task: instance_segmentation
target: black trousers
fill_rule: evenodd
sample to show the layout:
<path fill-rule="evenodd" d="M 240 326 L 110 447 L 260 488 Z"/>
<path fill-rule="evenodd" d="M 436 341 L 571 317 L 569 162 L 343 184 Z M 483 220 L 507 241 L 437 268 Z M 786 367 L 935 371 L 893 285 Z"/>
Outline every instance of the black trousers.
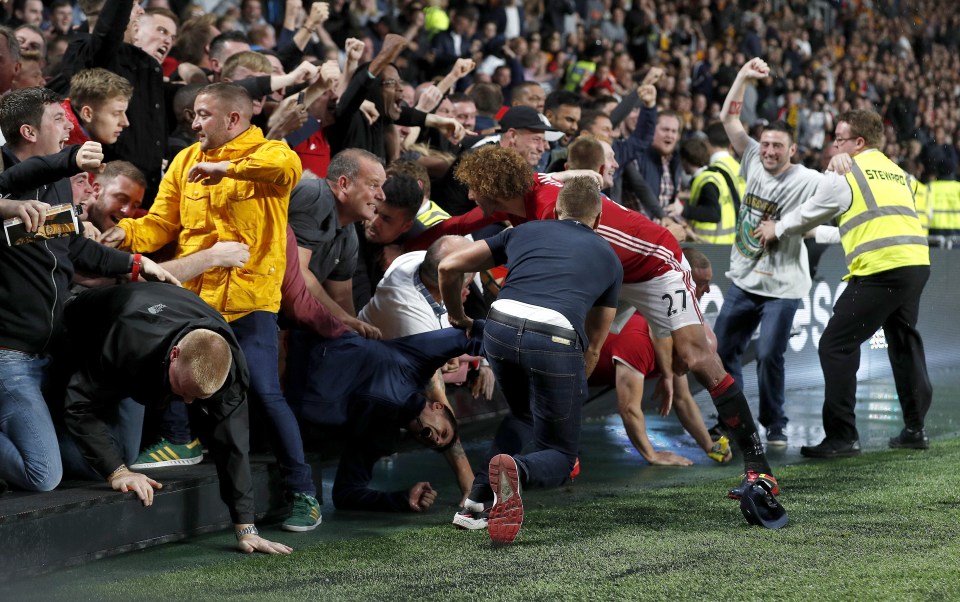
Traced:
<path fill-rule="evenodd" d="M 864 277 L 853 277 L 835 304 L 833 314 L 819 343 L 819 355 L 825 382 L 825 401 L 823 411 L 823 422 L 827 439 L 847 442 L 859 439 L 855 421 L 856 377 L 860 362 L 860 347 L 882 326 L 884 330 L 888 354 L 906 426 L 912 429 L 921 429 L 932 398 L 932 388 L 928 376 L 922 339 L 916 328 L 921 294 L 930 274 L 930 266 L 907 266 Z"/>

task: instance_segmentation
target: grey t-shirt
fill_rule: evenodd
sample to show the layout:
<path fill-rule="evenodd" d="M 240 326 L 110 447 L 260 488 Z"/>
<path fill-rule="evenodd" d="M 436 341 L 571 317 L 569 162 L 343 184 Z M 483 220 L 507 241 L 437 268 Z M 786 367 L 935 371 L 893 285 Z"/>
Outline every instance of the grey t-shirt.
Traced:
<path fill-rule="evenodd" d="M 741 163 L 741 175 L 746 181 L 746 191 L 738 213 L 736 238 L 731 250 L 730 269 L 726 274 L 735 285 L 747 292 L 774 298 L 799 298 L 807 294 L 811 284 L 806 249 L 801 236 L 786 237 L 764 250 L 752 232 L 764 218 L 777 219 L 795 209 L 813 195 L 822 177 L 820 173 L 797 164 L 778 176 L 772 176 L 764 169 L 759 154 L 760 144 L 751 138 L 746 148 Z"/>
<path fill-rule="evenodd" d="M 293 190 L 291 194 L 288 212 L 289 223 L 295 234 L 298 246 L 311 250 L 312 254 L 309 268 L 321 283 L 327 280 L 343 281 L 352 279 L 357 264 L 358 244 L 355 228 L 351 225 L 340 227 L 336 210 L 336 200 L 326 180 L 301 180 Z"/>

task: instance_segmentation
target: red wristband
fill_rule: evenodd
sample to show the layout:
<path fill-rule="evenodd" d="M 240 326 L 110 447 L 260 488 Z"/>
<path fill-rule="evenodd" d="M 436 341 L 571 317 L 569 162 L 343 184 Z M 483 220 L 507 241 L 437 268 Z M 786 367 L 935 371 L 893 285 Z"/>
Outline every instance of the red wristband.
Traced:
<path fill-rule="evenodd" d="M 139 253 L 133 254 L 133 260 L 131 270 L 131 282 L 137 282 L 138 280 L 141 268 L 142 255 Z"/>

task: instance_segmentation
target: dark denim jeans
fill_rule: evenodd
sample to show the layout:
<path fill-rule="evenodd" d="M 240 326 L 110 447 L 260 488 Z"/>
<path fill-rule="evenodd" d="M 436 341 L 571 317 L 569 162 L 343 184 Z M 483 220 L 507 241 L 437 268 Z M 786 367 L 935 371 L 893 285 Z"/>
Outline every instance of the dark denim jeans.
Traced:
<path fill-rule="evenodd" d="M 271 444 L 277 457 L 283 479 L 290 492 L 317 495 L 310 466 L 306 463 L 299 425 L 281 390 L 278 367 L 278 338 L 277 315 L 270 312 L 257 311 L 229 323 L 243 352 L 250 372 L 250 403 L 261 403 L 270 423 L 268 427 Z"/>
<path fill-rule="evenodd" d="M 487 464 L 494 455 L 504 453 L 512 455 L 521 469 L 523 485 L 529 487 L 556 487 L 567 481 L 578 456 L 582 405 L 587 397 L 587 389 L 583 349 L 576 336 L 565 345 L 556 337 L 536 331 L 537 323 L 527 321 L 521 326 L 508 325 L 488 317 L 484 334 L 484 353 L 508 402 L 511 414 L 501 424 L 474 482 L 474 493 L 470 496 L 477 501 L 486 501 L 492 494 L 475 493 L 489 491 Z M 532 452 L 520 454 L 532 437 Z"/>
<path fill-rule="evenodd" d="M 111 441 L 120 452 L 125 464 L 129 465 L 134 463 L 139 453 L 145 408 L 131 398 L 125 398 L 99 416 L 110 428 Z M 100 475 L 84 457 L 73 437 L 64 429 L 58 429 L 61 455 L 65 477 L 71 479 L 94 480 L 102 480 L 108 475 Z"/>
<path fill-rule="evenodd" d="M 718 353 L 726 369 L 742 390 L 743 382 L 741 358 L 755 330 L 759 324 L 761 335 L 756 341 L 757 369 L 759 392 L 759 422 L 766 428 L 784 428 L 788 421 L 784 409 L 785 399 L 784 356 L 789 340 L 794 317 L 800 303 L 800 299 L 781 299 L 762 296 L 746 292 L 732 284 L 726 293 L 721 311 L 714 328 L 718 343 Z"/>
<path fill-rule="evenodd" d="M 0 478 L 19 488 L 31 491 L 50 491 L 58 485 L 62 476 L 62 466 L 57 437 L 48 407 L 41 392 L 43 382 L 49 358 L 5 349 L 0 351 Z"/>

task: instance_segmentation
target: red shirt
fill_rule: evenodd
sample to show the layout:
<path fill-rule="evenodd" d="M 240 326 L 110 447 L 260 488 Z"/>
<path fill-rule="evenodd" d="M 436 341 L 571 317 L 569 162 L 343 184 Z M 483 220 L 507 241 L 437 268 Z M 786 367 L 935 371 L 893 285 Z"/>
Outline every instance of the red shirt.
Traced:
<path fill-rule="evenodd" d="M 588 382 L 592 385 L 615 385 L 615 359 L 631 367 L 647 377 L 659 376 L 659 370 L 656 364 L 654 348 L 650 335 L 648 324 L 641 314 L 635 312 L 629 319 L 619 334 L 609 333 L 601 349 L 597 365 Z"/>
<path fill-rule="evenodd" d="M 639 213 L 623 207 L 604 197 L 601 219 L 597 232 L 608 241 L 623 264 L 625 284 L 630 283 L 644 282 L 673 270 L 681 270 L 682 251 L 676 239 L 670 232 Z M 506 220 L 515 226 L 536 219 L 553 219 L 556 201 L 563 184 L 546 174 L 536 174 L 534 186 L 524 197 L 525 216 L 521 216 L 505 213 L 496 213 L 486 217 L 479 207 L 459 216 L 452 217 L 437 224 L 407 244 L 407 250 L 425 249 L 434 241 L 444 235 L 466 235 L 492 223 Z"/>
<path fill-rule="evenodd" d="M 300 157 L 303 169 L 308 169 L 322 179 L 326 178 L 331 157 L 330 147 L 325 138 L 322 127 L 303 142 L 299 144 L 292 149 Z"/>
<path fill-rule="evenodd" d="M 68 145 L 82 144 L 91 139 L 85 132 L 73 110 L 68 98 L 60 103 L 66 114 L 66 118 L 72 123 L 73 127 L 66 142 L 63 144 Z"/>

